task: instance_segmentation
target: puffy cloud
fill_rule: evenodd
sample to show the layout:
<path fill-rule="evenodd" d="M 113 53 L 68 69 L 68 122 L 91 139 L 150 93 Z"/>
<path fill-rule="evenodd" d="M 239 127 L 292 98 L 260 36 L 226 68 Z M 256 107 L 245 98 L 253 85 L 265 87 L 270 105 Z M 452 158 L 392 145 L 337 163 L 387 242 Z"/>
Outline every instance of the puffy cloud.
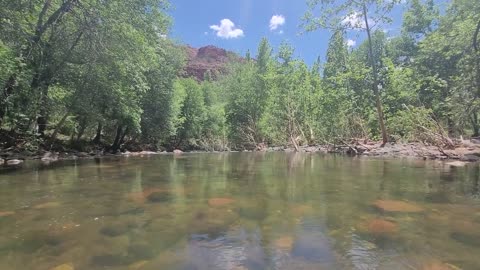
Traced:
<path fill-rule="evenodd" d="M 348 47 L 354 47 L 356 45 L 356 41 L 351 39 L 348 39 L 346 43 Z"/>
<path fill-rule="evenodd" d="M 236 25 L 229 19 L 222 19 L 220 23 L 220 25 L 212 25 L 211 24 L 210 29 L 216 31 L 216 35 L 221 38 L 227 39 L 243 37 L 245 32 L 241 29 L 234 26 Z"/>
<path fill-rule="evenodd" d="M 354 12 L 345 16 L 343 20 L 342 21 L 342 25 L 346 27 L 357 29 L 362 29 L 366 28 L 366 26 L 364 18 L 362 13 L 358 12 Z M 370 26 L 373 24 L 373 20 L 372 22 L 369 18 L 368 21 L 368 22 Z"/>
<path fill-rule="evenodd" d="M 271 31 L 275 30 L 280 26 L 284 25 L 286 20 L 285 21 L 285 17 L 282 15 L 273 15 L 270 21 L 270 29 Z"/>

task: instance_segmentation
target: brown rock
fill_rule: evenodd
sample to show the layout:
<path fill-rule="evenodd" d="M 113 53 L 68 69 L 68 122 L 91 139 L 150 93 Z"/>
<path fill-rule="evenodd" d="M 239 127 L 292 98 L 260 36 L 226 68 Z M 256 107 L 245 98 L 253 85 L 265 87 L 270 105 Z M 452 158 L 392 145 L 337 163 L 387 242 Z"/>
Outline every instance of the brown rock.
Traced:
<path fill-rule="evenodd" d="M 148 263 L 148 261 L 142 260 L 143 261 L 139 261 L 134 263 L 130 265 L 129 265 L 128 269 L 131 270 L 138 270 L 140 269 Z"/>
<path fill-rule="evenodd" d="M 459 270 L 459 268 L 450 264 L 448 264 L 440 262 L 431 262 L 426 264 L 420 269 L 425 270 Z"/>
<path fill-rule="evenodd" d="M 423 208 L 414 204 L 402 201 L 390 200 L 378 200 L 374 202 L 373 206 L 378 209 L 383 211 L 390 212 L 395 212 L 414 213 L 423 212 L 424 210 Z"/>
<path fill-rule="evenodd" d="M 0 212 L 0 217 L 6 217 L 11 216 L 15 214 L 15 212 L 11 211 L 2 211 L 4 212 Z"/>
<path fill-rule="evenodd" d="M 274 246 L 279 249 L 286 250 L 290 251 L 291 250 L 293 246 L 294 240 L 291 236 L 283 236 L 283 237 L 276 239 L 274 243 Z"/>
<path fill-rule="evenodd" d="M 181 154 L 184 152 L 182 150 L 176 149 L 172 152 L 175 154 Z"/>
<path fill-rule="evenodd" d="M 51 269 L 52 270 L 74 270 L 73 264 L 64 264 L 60 265 Z"/>
<path fill-rule="evenodd" d="M 127 199 L 140 204 L 145 203 L 148 197 L 154 193 L 167 193 L 168 191 L 167 189 L 157 188 L 147 188 L 140 192 L 134 192 L 127 194 Z"/>
<path fill-rule="evenodd" d="M 386 235 L 395 234 L 398 230 L 397 226 L 395 223 L 382 219 L 374 219 L 369 222 L 367 228 L 369 233 L 379 236 Z"/>
<path fill-rule="evenodd" d="M 209 206 L 214 207 L 221 207 L 226 206 L 233 203 L 234 201 L 233 199 L 229 198 L 212 198 L 208 200 L 208 202 Z"/>
<path fill-rule="evenodd" d="M 47 202 L 45 203 L 39 204 L 34 206 L 33 208 L 36 209 L 47 209 L 59 207 L 61 204 L 58 202 Z"/>
<path fill-rule="evenodd" d="M 218 75 L 227 72 L 227 64 L 234 61 L 243 61 L 243 59 L 229 52 L 224 49 L 209 45 L 198 49 L 190 47 L 185 47 L 187 54 L 188 58 L 188 62 L 185 68 L 185 72 L 183 75 L 186 77 L 193 77 L 202 82 L 205 78 L 205 75 L 209 70 L 214 80 L 218 77 Z"/>

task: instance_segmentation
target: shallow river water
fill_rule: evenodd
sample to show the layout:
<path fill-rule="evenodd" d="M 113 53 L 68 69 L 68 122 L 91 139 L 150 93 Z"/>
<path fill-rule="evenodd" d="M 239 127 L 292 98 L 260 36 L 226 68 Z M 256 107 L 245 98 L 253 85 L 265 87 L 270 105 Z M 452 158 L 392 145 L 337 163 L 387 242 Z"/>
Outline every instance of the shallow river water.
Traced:
<path fill-rule="evenodd" d="M 439 162 L 404 160 L 378 160 L 309 154 L 263 153 L 232 153 L 228 154 L 188 154 L 73 161 L 47 166 L 27 164 L 25 169 L 13 171 L 0 171 L 0 270 L 94 270 L 98 269 L 129 270 L 286 269 L 409 269 L 432 270 L 455 269 L 480 269 L 480 168 L 475 165 L 464 167 L 451 167 Z"/>

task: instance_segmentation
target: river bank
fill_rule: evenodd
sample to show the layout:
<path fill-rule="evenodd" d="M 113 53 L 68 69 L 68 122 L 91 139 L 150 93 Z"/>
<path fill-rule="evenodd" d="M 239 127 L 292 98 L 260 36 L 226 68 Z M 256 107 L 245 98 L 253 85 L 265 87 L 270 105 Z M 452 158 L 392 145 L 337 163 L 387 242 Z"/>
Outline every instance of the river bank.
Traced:
<path fill-rule="evenodd" d="M 455 149 L 443 149 L 439 147 L 420 143 L 389 143 L 384 146 L 379 142 L 372 142 L 335 145 L 323 145 L 291 147 L 257 147 L 257 150 L 243 152 L 295 152 L 308 153 L 341 154 L 355 156 L 377 158 L 405 158 L 429 160 L 439 160 L 453 162 L 452 164 L 458 166 L 463 166 L 470 162 L 480 162 L 480 143 L 475 140 L 464 140 L 456 144 Z M 58 152 L 41 150 L 36 152 L 31 152 L 19 149 L 2 149 L 0 152 L 0 166 L 20 167 L 25 160 L 39 160 L 43 163 L 47 164 L 59 161 L 94 158 L 122 156 L 145 156 L 163 154 L 180 154 L 185 153 L 181 150 L 175 150 L 170 152 L 164 151 L 137 151 L 133 152 L 127 151 L 121 152 L 114 154 L 99 149 L 88 152 L 70 151 L 64 151 Z M 208 152 L 206 151 L 185 151 L 188 152 Z M 223 151 L 226 152 L 239 152 L 237 151 Z"/>

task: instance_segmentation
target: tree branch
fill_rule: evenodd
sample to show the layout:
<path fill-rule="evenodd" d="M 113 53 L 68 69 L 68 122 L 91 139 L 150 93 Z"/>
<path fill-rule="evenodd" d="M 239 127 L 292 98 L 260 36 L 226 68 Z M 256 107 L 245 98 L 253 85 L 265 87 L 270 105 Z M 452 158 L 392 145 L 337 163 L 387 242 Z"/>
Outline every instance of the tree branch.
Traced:
<path fill-rule="evenodd" d="M 480 51 L 479 50 L 478 42 L 478 38 L 480 31 L 480 21 L 479 21 L 476 28 L 473 40 L 473 46 L 476 52 Z"/>

